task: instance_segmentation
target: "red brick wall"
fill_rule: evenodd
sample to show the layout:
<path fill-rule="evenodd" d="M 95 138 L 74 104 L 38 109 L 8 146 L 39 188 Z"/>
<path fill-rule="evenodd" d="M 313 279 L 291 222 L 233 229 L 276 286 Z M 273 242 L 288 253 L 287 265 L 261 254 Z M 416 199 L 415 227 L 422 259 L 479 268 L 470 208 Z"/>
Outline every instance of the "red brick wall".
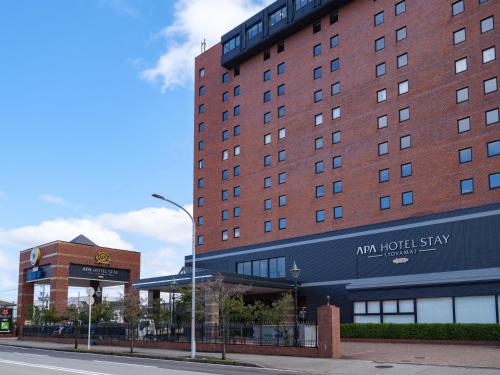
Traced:
<path fill-rule="evenodd" d="M 223 84 L 221 76 L 226 71 L 220 64 L 221 45 L 211 48 L 196 59 L 195 105 L 195 165 L 194 188 L 195 216 L 204 216 L 204 225 L 196 229 L 204 238 L 204 245 L 198 247 L 198 252 L 213 251 L 275 240 L 499 202 L 500 190 L 488 190 L 488 174 L 500 171 L 500 159 L 486 157 L 486 143 L 500 138 L 500 125 L 485 126 L 484 112 L 499 105 L 499 92 L 484 96 L 482 89 L 483 80 L 498 75 L 499 70 L 500 8 L 495 0 L 479 5 L 477 0 L 466 0 L 465 13 L 451 17 L 451 0 L 408 0 L 406 13 L 395 17 L 393 0 L 366 1 L 356 0 L 340 9 L 338 22 L 330 26 L 327 15 L 322 20 L 322 31 L 313 35 L 311 25 L 285 40 L 285 52 L 278 54 L 275 45 L 271 50 L 271 59 L 263 61 L 262 53 L 243 63 L 238 78 L 231 71 L 229 83 Z M 475 194 L 460 195 L 459 180 L 474 177 Z M 480 35 L 480 19 L 495 15 L 495 31 Z M 473 147 L 473 163 L 458 165 L 458 149 Z M 497 61 L 482 65 L 481 51 L 494 45 L 497 50 Z M 470 99 L 468 103 L 455 104 L 455 90 L 469 85 Z M 464 134 L 457 133 L 457 119 L 470 115 L 472 131 Z M 452 43 L 453 31 L 467 27 L 467 42 L 457 46 Z M 468 71 L 459 75 L 454 74 L 454 60 L 468 56 Z M 414 191 L 414 205 L 404 207 L 400 204 L 403 191 Z M 406 51 L 409 55 L 409 66 L 396 70 L 396 57 Z M 398 109 L 411 107 L 411 120 L 403 123 L 398 123 Z M 412 162 L 413 176 L 400 179 L 400 164 Z M 378 183 L 378 170 L 390 167 L 391 181 L 382 184 Z M 379 196 L 391 195 L 391 210 L 379 211 Z M 399 151 L 399 138 L 411 134 L 412 148 Z M 407 26 L 408 39 L 395 43 L 395 30 Z M 387 75 L 375 79 L 375 65 L 386 61 Z M 398 96 L 397 83 L 409 79 L 409 93 Z M 385 11 L 385 23 L 374 28 L 373 16 L 381 10 Z M 343 179 L 344 193 L 332 195 L 332 182 Z M 388 101 L 376 104 L 376 92 L 384 88 L 388 89 Z M 374 40 L 382 36 L 386 37 L 385 50 L 375 53 Z M 377 156 L 378 143 L 389 141 L 389 155 Z M 389 127 L 377 130 L 377 117 L 388 114 Z M 332 158 L 336 155 L 343 155 L 343 168 L 332 170 Z M 341 61 L 341 70 L 330 73 L 330 61 L 338 56 Z M 330 85 L 338 80 L 341 85 L 341 94 L 330 97 Z M 315 210 L 326 209 L 326 222 L 315 223 Z M 325 172 L 319 176 L 314 173 L 314 163 L 321 160 L 325 162 Z M 324 184 L 327 196 L 315 199 L 315 186 Z M 344 219 L 333 220 L 334 206 L 343 206 Z M 326 144 L 322 150 L 314 150 L 314 139 L 322 135 Z M 331 133 L 342 131 L 341 144 L 331 145 Z M 336 34 L 340 34 L 340 45 L 330 50 L 329 39 Z M 323 89 L 324 100 L 313 104 L 313 91 Z M 277 185 L 277 174 L 286 171 L 289 177 L 284 185 Z M 312 47 L 321 42 L 324 50 L 320 56 L 313 58 Z M 313 68 L 323 66 L 323 78 L 313 81 Z M 288 228 L 279 232 L 277 220 L 282 217 L 287 217 Z M 331 109 L 341 105 L 341 119 L 332 120 Z M 314 127 L 314 115 L 323 112 L 324 125 Z M 275 66 L 286 61 L 286 73 L 278 77 Z M 286 117 L 278 120 L 276 108 L 286 104 Z M 278 208 L 277 199 L 282 194 L 287 194 L 287 206 Z M 277 98 L 277 85 L 286 83 L 286 95 Z M 264 211 L 263 202 L 267 197 L 273 200 L 273 210 Z M 265 220 L 273 220 L 273 232 L 263 233 Z M 264 190 L 263 181 L 266 176 L 272 176 L 272 189 Z M 263 113 L 272 111 L 273 121 L 263 125 Z M 230 220 L 221 222 L 221 212 L 224 208 L 230 210 Z M 277 152 L 286 149 L 286 161 L 277 163 Z M 272 167 L 263 167 L 263 156 L 272 155 Z M 241 218 L 232 219 L 232 208 L 241 206 Z M 272 91 L 272 101 L 263 104 L 263 92 Z M 231 189 L 241 185 L 241 197 L 233 198 Z M 286 138 L 278 141 L 277 131 L 286 126 Z M 241 166 L 241 176 L 232 178 L 232 167 Z M 241 227 L 241 238 L 232 239 L 232 229 Z M 232 129 L 239 123 L 242 135 L 233 138 Z M 232 113 L 234 105 L 241 105 L 241 115 L 235 118 Z M 222 169 L 229 169 L 230 180 L 221 181 Z M 236 145 L 241 145 L 241 155 L 235 158 L 231 152 Z M 222 189 L 229 190 L 229 201 L 221 202 Z M 196 208 L 196 198 L 205 197 L 205 207 Z M 221 242 L 221 230 L 228 230 L 230 240 Z M 272 79 L 264 83 L 263 72 L 271 69 Z M 222 141 L 222 130 L 231 131 L 230 140 Z M 197 178 L 205 178 L 205 188 L 196 188 Z M 242 94 L 235 99 L 231 93 L 238 84 Z M 264 136 L 272 133 L 272 144 L 264 145 Z M 205 151 L 197 151 L 199 140 L 205 140 Z M 205 85 L 206 94 L 198 98 L 198 87 Z M 229 102 L 222 103 L 223 91 L 229 91 Z M 222 161 L 223 149 L 229 149 L 229 160 Z M 205 133 L 198 133 L 198 123 L 204 121 Z M 198 105 L 204 103 L 205 114 L 197 114 Z M 228 110 L 229 120 L 222 123 L 222 112 Z M 205 169 L 198 169 L 199 159 L 205 159 Z M 204 66 L 206 73 L 201 79 L 198 72 Z"/>

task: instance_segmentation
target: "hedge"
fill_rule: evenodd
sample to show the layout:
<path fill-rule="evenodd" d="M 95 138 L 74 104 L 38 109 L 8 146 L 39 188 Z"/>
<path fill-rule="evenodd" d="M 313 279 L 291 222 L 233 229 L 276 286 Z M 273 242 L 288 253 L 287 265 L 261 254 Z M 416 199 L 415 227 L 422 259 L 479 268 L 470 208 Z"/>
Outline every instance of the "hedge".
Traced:
<path fill-rule="evenodd" d="M 390 339 L 420 340 L 467 340 L 490 341 L 500 341 L 500 324 L 341 324 L 341 338 L 348 338 Z"/>

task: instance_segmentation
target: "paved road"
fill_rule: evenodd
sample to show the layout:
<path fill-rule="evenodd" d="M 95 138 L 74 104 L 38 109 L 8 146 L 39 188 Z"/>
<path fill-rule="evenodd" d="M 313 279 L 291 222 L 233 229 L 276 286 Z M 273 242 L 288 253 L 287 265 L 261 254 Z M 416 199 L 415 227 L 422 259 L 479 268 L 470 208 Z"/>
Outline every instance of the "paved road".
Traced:
<path fill-rule="evenodd" d="M 95 375 L 205 375 L 213 374 L 230 375 L 260 374 L 273 375 L 289 375 L 295 372 L 287 371 L 231 366 L 160 360 L 120 357 L 90 354 L 59 352 L 47 350 L 0 346 L 0 375 L 26 375 L 30 374 L 43 375 L 65 375 L 72 374 Z"/>

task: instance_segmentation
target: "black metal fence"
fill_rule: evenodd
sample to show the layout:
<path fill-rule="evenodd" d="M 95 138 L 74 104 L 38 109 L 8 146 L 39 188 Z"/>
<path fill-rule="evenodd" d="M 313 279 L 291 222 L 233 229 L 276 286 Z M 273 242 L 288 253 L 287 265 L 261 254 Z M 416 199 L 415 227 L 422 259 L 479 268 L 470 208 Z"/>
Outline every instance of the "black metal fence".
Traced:
<path fill-rule="evenodd" d="M 226 344 L 241 345 L 297 346 L 302 347 L 317 347 L 317 325 L 313 322 L 299 324 L 297 329 L 294 324 L 270 324 L 238 323 L 232 322 L 222 329 L 220 325 L 201 323 L 196 324 L 196 337 L 198 343 L 211 343 L 220 344 L 225 339 Z M 127 340 L 132 339 L 141 341 L 160 342 L 190 342 L 191 332 L 191 327 L 190 323 L 182 324 L 159 324 L 155 326 L 153 322 L 141 322 L 132 328 L 127 324 L 105 323 L 99 323 L 91 326 L 91 340 Z M 63 324 L 44 325 L 25 326 L 23 330 L 23 336 L 62 338 L 75 338 L 75 326 Z M 87 338 L 88 330 L 88 325 L 82 325 L 79 329 L 79 338 Z"/>

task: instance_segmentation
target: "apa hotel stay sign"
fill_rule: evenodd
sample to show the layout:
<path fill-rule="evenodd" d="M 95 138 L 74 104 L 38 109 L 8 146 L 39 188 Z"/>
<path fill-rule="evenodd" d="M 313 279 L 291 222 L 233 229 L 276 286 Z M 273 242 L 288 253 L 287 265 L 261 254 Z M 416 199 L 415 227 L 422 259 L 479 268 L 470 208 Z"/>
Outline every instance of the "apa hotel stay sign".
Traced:
<path fill-rule="evenodd" d="M 358 247 L 356 254 L 358 256 L 366 256 L 369 258 L 378 258 L 382 257 L 389 258 L 394 258 L 392 263 L 399 264 L 409 262 L 408 256 L 416 255 L 429 252 L 437 251 L 448 245 L 450 240 L 451 234 L 442 234 L 440 235 L 428 236 L 385 242 L 377 244 L 368 244 Z"/>

